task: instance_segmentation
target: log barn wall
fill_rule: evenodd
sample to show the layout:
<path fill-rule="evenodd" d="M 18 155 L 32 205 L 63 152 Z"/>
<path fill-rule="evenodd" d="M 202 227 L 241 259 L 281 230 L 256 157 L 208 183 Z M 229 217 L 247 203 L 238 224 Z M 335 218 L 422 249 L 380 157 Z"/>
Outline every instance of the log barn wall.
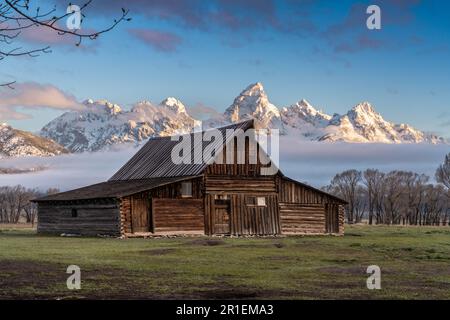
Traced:
<path fill-rule="evenodd" d="M 218 209 L 224 202 L 229 201 L 229 220 L 230 228 L 229 233 L 235 235 L 270 235 L 279 234 L 281 230 L 279 220 L 278 196 L 276 190 L 275 180 L 273 176 L 246 177 L 207 175 L 205 177 L 205 233 L 209 235 L 217 233 L 215 220 L 217 220 Z M 259 206 L 255 203 L 249 203 L 249 198 L 257 198 L 261 197 L 265 199 L 265 205 Z M 225 198 L 225 200 L 219 200 L 218 197 Z"/>
<path fill-rule="evenodd" d="M 120 236 L 121 232 L 120 225 L 119 205 L 117 201 L 113 199 L 102 199 L 100 200 L 91 200 L 58 202 L 44 202 L 38 204 L 39 215 L 38 216 L 38 233 L 51 234 L 73 234 L 89 236 L 105 235 L 116 236 Z"/>
<path fill-rule="evenodd" d="M 283 234 L 343 234 L 343 203 L 332 196 L 314 189 L 310 187 L 283 177 L 277 177 L 277 183 L 279 190 L 279 200 L 281 228 Z"/>
<path fill-rule="evenodd" d="M 204 214 L 203 199 L 161 199 L 153 198 L 152 200 L 154 231 L 156 233 L 195 233 L 204 234 Z"/>
<path fill-rule="evenodd" d="M 182 181 L 185 182 L 192 182 L 192 198 L 182 198 L 181 191 L 182 182 L 169 184 L 129 196 L 120 198 L 120 206 L 121 228 L 122 234 L 129 234 L 137 232 L 133 229 L 133 204 L 140 200 L 146 200 L 149 204 L 148 213 L 149 223 L 147 232 L 160 233 L 195 233 L 204 232 L 204 212 L 202 191 L 203 185 L 203 178 L 195 178 Z"/>

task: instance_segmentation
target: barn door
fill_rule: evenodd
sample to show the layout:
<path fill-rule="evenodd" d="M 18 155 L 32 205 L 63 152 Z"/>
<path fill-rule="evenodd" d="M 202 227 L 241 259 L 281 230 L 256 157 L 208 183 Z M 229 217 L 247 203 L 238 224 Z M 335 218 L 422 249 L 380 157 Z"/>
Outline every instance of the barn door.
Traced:
<path fill-rule="evenodd" d="M 230 212 L 231 204 L 230 200 L 215 200 L 214 205 L 213 222 L 214 220 L 214 234 L 230 234 Z"/>
<path fill-rule="evenodd" d="M 339 222 L 338 209 L 338 205 L 334 204 L 327 204 L 326 207 L 326 213 L 325 211 L 326 217 L 326 233 L 338 233 L 339 231 Z"/>
<path fill-rule="evenodd" d="M 132 198 L 131 201 L 132 233 L 141 232 L 149 232 L 150 229 L 149 224 L 149 200 L 145 198 Z"/>

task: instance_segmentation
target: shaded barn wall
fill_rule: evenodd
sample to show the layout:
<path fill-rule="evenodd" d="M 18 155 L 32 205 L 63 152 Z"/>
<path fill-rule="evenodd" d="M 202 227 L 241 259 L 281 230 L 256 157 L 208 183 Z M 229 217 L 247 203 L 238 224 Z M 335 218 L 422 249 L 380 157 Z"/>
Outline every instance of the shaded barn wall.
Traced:
<path fill-rule="evenodd" d="M 278 198 L 274 177 L 267 176 L 251 177 L 205 175 L 205 233 L 210 235 L 218 233 L 224 233 L 221 224 L 220 219 L 221 213 L 224 209 L 224 205 L 228 202 L 229 218 L 229 233 L 235 235 L 271 235 L 280 233 Z M 256 197 L 265 197 L 265 206 L 260 206 L 248 202 L 249 198 Z M 219 200 L 225 196 L 228 200 Z"/>
<path fill-rule="evenodd" d="M 204 228 L 204 223 L 198 221 L 204 221 L 204 216 L 203 199 L 202 195 L 203 179 L 201 178 L 190 179 L 182 182 L 192 181 L 192 198 L 182 198 L 181 193 L 181 182 L 166 185 L 147 191 L 121 198 L 120 205 L 121 227 L 121 234 L 137 232 L 142 232 L 142 230 L 133 230 L 133 203 L 147 201 L 148 205 L 148 228 L 147 232 L 188 233 L 197 232 L 195 233 L 203 232 Z M 193 222 L 188 221 L 191 218 Z"/>
<path fill-rule="evenodd" d="M 204 214 L 203 199 L 161 199 L 153 198 L 152 200 L 154 231 L 156 233 L 172 233 L 176 234 L 181 233 L 193 233 L 204 234 Z"/>
<path fill-rule="evenodd" d="M 42 202 L 38 203 L 38 225 L 37 229 L 38 233 L 55 234 L 76 234 L 90 236 L 105 235 L 120 236 L 120 212 L 118 203 L 115 199 L 105 200 L 89 200 L 66 202 Z M 76 217 L 72 216 L 74 210 L 76 210 Z"/>
<path fill-rule="evenodd" d="M 279 190 L 279 200 L 281 227 L 282 233 L 287 234 L 322 234 L 326 233 L 343 234 L 344 229 L 343 212 L 343 204 L 330 196 L 322 193 L 303 185 L 289 180 L 282 177 L 278 177 L 277 182 Z"/>

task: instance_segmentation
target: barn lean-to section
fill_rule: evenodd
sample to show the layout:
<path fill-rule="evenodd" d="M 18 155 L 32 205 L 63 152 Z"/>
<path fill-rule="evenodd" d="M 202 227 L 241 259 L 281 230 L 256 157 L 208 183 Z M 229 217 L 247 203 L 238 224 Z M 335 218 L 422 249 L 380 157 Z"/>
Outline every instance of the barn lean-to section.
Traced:
<path fill-rule="evenodd" d="M 237 144 L 238 134 L 221 141 L 212 141 L 221 147 L 218 153 L 211 153 L 210 158 L 202 163 L 174 163 L 171 158 L 172 150 L 178 142 L 169 137 L 150 139 L 109 181 L 35 200 L 39 204 L 38 233 L 69 233 L 87 235 L 105 234 L 115 236 L 186 235 L 190 234 L 211 235 L 237 235 L 322 234 L 343 234 L 343 200 L 286 177 L 279 171 L 269 175 L 263 174 L 262 169 L 272 164 L 260 160 L 259 144 L 250 143 L 251 136 L 244 136 L 243 151 L 238 151 Z M 192 135 L 182 136 L 190 140 L 190 146 L 194 159 L 197 152 L 204 152 L 208 144 Z M 246 121 L 218 129 L 224 133 L 226 129 L 236 129 L 241 133 L 254 127 L 253 121 Z M 232 158 L 225 163 L 216 160 L 219 156 L 225 160 L 226 149 L 234 150 Z M 256 162 L 249 161 L 256 151 Z"/>

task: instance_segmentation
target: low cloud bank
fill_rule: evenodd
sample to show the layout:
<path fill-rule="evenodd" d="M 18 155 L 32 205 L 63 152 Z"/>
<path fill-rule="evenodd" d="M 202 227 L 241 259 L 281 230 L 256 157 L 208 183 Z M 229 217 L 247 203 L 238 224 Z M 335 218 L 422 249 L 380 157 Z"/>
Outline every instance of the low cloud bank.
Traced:
<path fill-rule="evenodd" d="M 344 170 L 351 169 L 363 170 L 367 168 L 377 168 L 383 171 L 398 170 L 409 170 L 426 174 L 433 178 L 436 169 L 450 149 L 448 145 L 410 144 L 395 145 L 381 144 L 363 144 L 306 142 L 287 137 L 281 137 L 280 163 L 282 172 L 291 177 L 318 187 L 326 185 L 335 174 Z M 138 149 L 134 147 L 124 147 L 114 151 L 66 155 L 48 158 L 35 158 L 37 157 L 6 159 L 0 160 L 0 167 L 6 168 L 10 167 L 21 169 L 33 167 L 47 167 L 47 170 L 37 172 L 17 174 L 0 174 L 0 185 L 12 185 L 21 184 L 27 187 L 45 189 L 51 187 L 55 187 L 61 190 L 66 190 L 104 181 L 109 178 L 136 153 Z"/>

